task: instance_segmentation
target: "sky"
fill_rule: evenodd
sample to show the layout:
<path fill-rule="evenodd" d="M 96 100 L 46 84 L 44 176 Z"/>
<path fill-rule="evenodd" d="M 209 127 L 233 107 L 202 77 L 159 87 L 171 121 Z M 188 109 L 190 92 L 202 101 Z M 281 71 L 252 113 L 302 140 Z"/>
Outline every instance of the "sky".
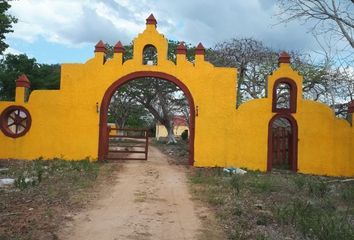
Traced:
<path fill-rule="evenodd" d="M 14 32 L 7 35 L 6 42 L 11 46 L 6 52 L 15 53 L 24 53 L 31 57 L 36 58 L 38 63 L 83 63 L 93 56 L 94 45 L 100 40 L 113 44 L 120 40 L 124 44 L 128 44 L 141 32 L 145 29 L 145 20 L 152 12 L 158 21 L 157 29 L 169 39 L 183 41 L 196 45 L 201 41 L 205 47 L 211 47 L 218 42 L 226 41 L 232 38 L 252 37 L 263 42 L 268 46 L 278 50 L 298 50 L 307 52 L 316 48 L 316 41 L 308 31 L 310 26 L 302 25 L 298 22 L 293 22 L 289 24 L 278 24 L 279 20 L 277 14 L 279 10 L 276 5 L 276 0 L 146 0 L 17 0 L 11 2 L 12 7 L 8 12 L 18 18 L 18 22 L 13 27 Z"/>

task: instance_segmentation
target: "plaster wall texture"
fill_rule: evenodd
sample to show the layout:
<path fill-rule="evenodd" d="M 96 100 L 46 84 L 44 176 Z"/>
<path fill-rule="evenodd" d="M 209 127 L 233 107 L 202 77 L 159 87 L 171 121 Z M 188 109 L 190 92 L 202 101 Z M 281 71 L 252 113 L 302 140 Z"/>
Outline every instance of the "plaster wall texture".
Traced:
<path fill-rule="evenodd" d="M 199 167 L 230 166 L 267 171 L 268 127 L 270 119 L 276 114 L 272 112 L 272 90 L 275 81 L 280 78 L 291 78 L 297 85 L 297 111 L 291 115 L 296 119 L 298 127 L 298 172 L 324 175 L 343 176 L 354 176 L 354 130 L 348 122 L 336 118 L 330 108 L 322 104 L 302 99 L 302 77 L 286 63 L 281 63 L 278 69 L 268 77 L 268 98 L 252 100 L 243 104 L 236 110 L 236 91 L 237 69 L 216 67 L 204 60 L 204 54 L 197 54 L 194 63 L 187 61 L 184 53 L 177 54 L 177 63 L 167 60 L 168 40 L 156 30 L 156 25 L 149 23 L 143 33 L 133 40 L 134 48 L 133 59 L 123 62 L 123 53 L 115 53 L 112 59 L 106 61 L 104 52 L 95 52 L 95 56 L 83 64 L 63 64 L 61 71 L 61 83 L 60 90 L 36 90 L 31 93 L 28 102 L 24 102 L 24 87 L 16 87 L 16 102 L 0 102 L 0 113 L 10 105 L 22 105 L 30 112 L 32 119 L 31 129 L 24 136 L 17 138 L 7 137 L 0 132 L 0 158 L 33 159 L 40 157 L 47 159 L 58 158 L 78 160 L 86 158 L 97 160 L 99 156 L 100 111 L 104 95 L 108 88 L 125 76 L 139 72 L 152 72 L 165 73 L 178 79 L 187 87 L 192 96 L 195 108 L 198 108 L 195 118 L 194 165 Z M 158 65 L 142 65 L 142 55 L 144 47 L 149 44 L 154 45 L 158 53 Z"/>

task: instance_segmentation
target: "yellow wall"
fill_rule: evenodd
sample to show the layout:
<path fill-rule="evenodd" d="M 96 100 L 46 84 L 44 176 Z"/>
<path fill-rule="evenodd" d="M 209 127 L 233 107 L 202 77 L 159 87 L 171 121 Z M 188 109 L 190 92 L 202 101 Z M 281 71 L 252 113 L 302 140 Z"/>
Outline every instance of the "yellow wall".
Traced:
<path fill-rule="evenodd" d="M 353 157 L 354 153 L 353 142 L 353 129 L 347 121 L 336 118 L 331 109 L 326 105 L 316 102 L 302 99 L 302 78 L 297 72 L 292 70 L 289 64 L 280 64 L 280 67 L 268 77 L 268 98 L 252 100 L 240 106 L 236 113 L 236 118 L 237 132 L 240 137 L 236 139 L 236 145 L 239 150 L 237 154 L 236 161 L 228 162 L 230 166 L 239 166 L 266 171 L 267 167 L 268 133 L 268 124 L 270 119 L 276 114 L 272 112 L 272 91 L 274 83 L 277 79 L 284 78 L 289 78 L 296 82 L 298 90 L 297 99 L 297 112 L 291 115 L 296 119 L 298 127 L 298 172 L 322 175 L 343 176 L 353 176 L 354 172 Z"/>
<path fill-rule="evenodd" d="M 156 136 L 157 140 L 162 137 L 167 137 L 168 133 L 166 127 L 162 125 L 158 124 L 156 124 L 155 130 L 156 128 L 156 133 L 155 138 Z M 185 130 L 189 130 L 190 129 L 186 126 L 174 126 L 174 130 L 173 131 L 176 137 L 177 136 L 181 136 L 181 135 Z"/>
<path fill-rule="evenodd" d="M 32 117 L 32 127 L 26 135 L 15 139 L 7 137 L 0 132 L 0 158 L 33 159 L 40 157 L 49 158 L 60 157 L 66 159 L 82 159 L 87 157 L 97 160 L 99 135 L 99 114 L 95 103 L 101 104 L 105 91 L 116 81 L 126 75 L 139 71 L 153 71 L 167 73 L 175 77 L 184 83 L 192 94 L 195 104 L 198 108 L 198 115 L 195 119 L 195 166 L 225 166 L 244 167 L 266 171 L 267 155 L 268 124 L 273 115 L 271 107 L 272 103 L 272 88 L 275 80 L 284 77 L 294 80 L 298 87 L 297 111 L 293 116 L 297 121 L 299 131 L 298 136 L 298 172 L 328 175 L 354 176 L 354 130 L 347 122 L 337 119 L 328 107 L 319 103 L 303 100 L 301 91 L 302 77 L 287 64 L 282 63 L 279 68 L 268 78 L 268 97 L 250 101 L 242 105 L 236 111 L 236 69 L 216 67 L 205 61 L 203 55 L 197 55 L 194 63 L 188 62 L 183 54 L 177 54 L 177 64 L 167 60 L 167 39 L 157 31 L 154 24 L 148 24 L 146 29 L 134 41 L 134 58 L 122 63 L 122 53 L 115 53 L 113 58 L 105 62 L 103 52 L 96 52 L 94 57 L 83 64 L 62 64 L 60 90 L 37 90 L 32 92 L 27 103 L 22 102 L 23 89 L 17 87 L 16 102 L 0 102 L 0 113 L 8 106 L 16 104 L 28 109 Z M 142 65 L 142 50 L 146 44 L 153 44 L 157 49 L 159 58 L 156 66 Z"/>

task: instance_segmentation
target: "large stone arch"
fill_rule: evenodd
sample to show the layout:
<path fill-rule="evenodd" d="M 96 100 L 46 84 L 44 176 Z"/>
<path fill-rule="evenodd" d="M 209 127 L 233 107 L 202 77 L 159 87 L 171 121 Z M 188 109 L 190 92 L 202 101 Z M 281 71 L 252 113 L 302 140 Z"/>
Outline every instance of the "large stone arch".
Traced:
<path fill-rule="evenodd" d="M 184 93 L 188 101 L 190 110 L 190 120 L 189 127 L 190 131 L 189 150 L 189 164 L 193 166 L 194 160 L 194 147 L 195 125 L 195 107 L 193 97 L 190 91 L 184 83 L 177 78 L 169 74 L 163 72 L 145 71 L 140 71 L 131 73 L 120 78 L 114 82 L 112 84 L 106 91 L 101 102 L 100 108 L 99 139 L 98 159 L 103 160 L 105 156 L 108 143 L 106 138 L 107 132 L 107 116 L 109 103 L 111 98 L 116 90 L 120 87 L 126 83 L 138 78 L 145 77 L 153 77 L 165 80 L 173 83 L 177 85 Z"/>

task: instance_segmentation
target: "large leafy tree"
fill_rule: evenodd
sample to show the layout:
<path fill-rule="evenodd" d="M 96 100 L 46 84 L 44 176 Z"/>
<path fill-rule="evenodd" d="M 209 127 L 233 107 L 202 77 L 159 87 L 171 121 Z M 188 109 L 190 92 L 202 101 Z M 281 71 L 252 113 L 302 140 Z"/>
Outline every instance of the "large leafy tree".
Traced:
<path fill-rule="evenodd" d="M 130 95 L 128 89 L 131 84 L 127 84 L 127 85 L 120 87 L 114 94 L 111 99 L 108 111 L 108 121 L 116 124 L 117 128 L 122 128 L 129 127 L 133 128 L 146 127 L 150 127 L 151 121 L 148 121 L 151 119 L 149 114 L 145 107 L 138 103 L 135 99 L 135 95 Z"/>
<path fill-rule="evenodd" d="M 14 100 L 15 94 L 15 81 L 21 74 L 26 74 L 29 79 L 31 83 L 31 90 L 40 89 L 59 89 L 60 81 L 60 65 L 38 64 L 35 58 L 28 58 L 28 56 L 24 54 L 18 55 L 8 54 L 3 57 L 0 61 L 0 100 Z"/>
<path fill-rule="evenodd" d="M 118 92 L 119 98 L 131 99 L 130 103 L 136 106 L 143 106 L 154 118 L 157 121 L 164 125 L 168 133 L 168 143 L 175 143 L 176 141 L 173 131 L 174 127 L 173 118 L 175 114 L 181 114 L 180 107 L 181 109 L 181 104 L 185 104 L 185 97 L 181 90 L 174 84 L 162 79 L 147 77 L 138 79 L 132 81 L 128 83 L 124 86 L 124 92 Z M 130 111 L 134 111 L 134 107 L 132 105 Z M 122 105 L 119 109 L 122 109 Z"/>
<path fill-rule="evenodd" d="M 0 55 L 2 55 L 5 50 L 6 50 L 8 46 L 9 45 L 5 43 L 5 35 L 8 33 L 13 32 L 12 28 L 12 24 L 16 23 L 18 21 L 17 20 L 14 16 L 7 14 L 7 11 L 10 7 L 10 5 L 7 0 L 0 0 Z"/>

